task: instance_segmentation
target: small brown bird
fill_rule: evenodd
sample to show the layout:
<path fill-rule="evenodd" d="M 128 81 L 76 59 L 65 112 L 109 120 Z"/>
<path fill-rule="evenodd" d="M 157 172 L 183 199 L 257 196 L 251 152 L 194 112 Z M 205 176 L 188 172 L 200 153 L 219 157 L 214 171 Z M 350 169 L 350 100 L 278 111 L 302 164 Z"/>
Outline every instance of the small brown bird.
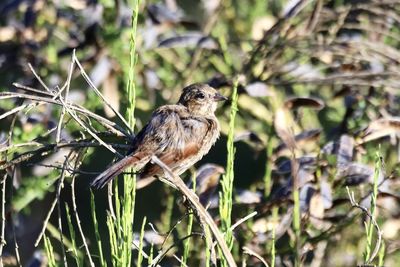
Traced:
<path fill-rule="evenodd" d="M 136 136 L 133 142 L 129 155 L 116 163 L 95 178 L 91 184 L 92 187 L 101 188 L 115 177 L 120 174 L 128 167 L 132 167 L 136 170 L 139 179 L 154 177 L 162 178 L 163 174 L 163 170 L 157 165 L 151 162 L 151 158 L 154 154 L 169 167 L 175 174 L 180 175 L 190 167 L 201 159 L 208 152 L 219 136 L 220 130 L 218 121 L 214 113 L 217 107 L 217 101 L 227 100 L 227 98 L 218 93 L 215 89 L 206 84 L 193 84 L 184 88 L 179 100 L 177 104 L 163 106 L 154 111 L 150 120 L 147 124 Z"/>

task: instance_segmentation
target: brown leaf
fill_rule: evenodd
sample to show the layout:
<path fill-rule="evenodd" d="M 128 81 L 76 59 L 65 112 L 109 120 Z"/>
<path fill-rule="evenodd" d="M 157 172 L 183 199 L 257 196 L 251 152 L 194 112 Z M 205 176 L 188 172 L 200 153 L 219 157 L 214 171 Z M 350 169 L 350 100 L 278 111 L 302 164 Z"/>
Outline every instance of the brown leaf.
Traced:
<path fill-rule="evenodd" d="M 393 117 L 389 118 L 382 118 L 371 122 L 366 129 L 362 138 L 363 143 L 378 139 L 384 137 L 400 132 L 400 117 Z"/>
<path fill-rule="evenodd" d="M 249 84 L 244 88 L 245 90 L 248 94 L 249 95 L 253 97 L 261 97 L 270 96 L 272 95 L 268 88 L 268 87 L 265 83 L 261 82 L 254 82 L 250 84 Z"/>
<path fill-rule="evenodd" d="M 234 141 L 236 142 L 246 140 L 244 141 L 248 141 L 257 145 L 263 145 L 263 143 L 261 139 L 255 132 L 250 131 L 246 131 L 241 133 L 240 132 L 237 136 L 236 134 Z"/>
<path fill-rule="evenodd" d="M 325 106 L 323 100 L 317 98 L 309 97 L 294 97 L 287 99 L 284 104 L 286 108 L 291 109 L 296 109 L 301 107 L 314 109 L 319 110 L 323 109 Z"/>
<path fill-rule="evenodd" d="M 321 179 L 320 186 L 320 192 L 323 199 L 324 208 L 326 209 L 330 209 L 331 208 L 333 204 L 332 191 L 331 184 L 327 182 L 326 177 L 324 177 Z"/>
<path fill-rule="evenodd" d="M 295 135 L 294 140 L 295 138 L 296 144 L 300 147 L 305 146 L 311 143 L 315 143 L 316 140 L 320 137 L 321 129 L 310 129 L 312 130 L 307 130 L 299 134 Z M 275 150 L 275 152 L 279 152 L 281 150 L 286 148 L 286 146 L 283 142 L 282 144 L 279 144 Z"/>
<path fill-rule="evenodd" d="M 276 112 L 275 114 L 274 123 L 275 130 L 277 133 L 279 137 L 289 150 L 294 150 L 296 147 L 296 142 L 290 126 L 288 122 L 287 114 L 287 110 L 283 108 L 279 108 Z"/>
<path fill-rule="evenodd" d="M 344 178 L 344 184 L 347 185 L 357 185 L 362 183 L 366 183 L 371 181 L 374 174 L 374 169 L 371 167 L 361 163 L 353 162 L 346 165 L 347 166 L 342 166 L 338 171 L 336 176 L 341 182 Z"/>
<path fill-rule="evenodd" d="M 117 76 L 112 73 L 104 80 L 103 85 L 103 93 L 105 98 L 108 102 L 115 110 L 119 110 L 120 98 L 119 92 L 118 89 L 118 82 L 116 77 Z M 106 115 L 106 116 L 110 118 L 115 116 L 114 112 L 107 106 L 106 105 L 104 110 Z"/>
<path fill-rule="evenodd" d="M 219 48 L 215 40 L 210 37 L 202 35 L 203 34 L 196 34 L 192 33 L 190 34 L 176 36 L 162 40 L 158 45 L 158 47 L 163 48 L 189 47 L 192 47 L 208 49 L 215 49 Z"/>
<path fill-rule="evenodd" d="M 315 218 L 322 219 L 324 216 L 324 203 L 322 195 L 318 193 L 315 193 L 311 198 L 309 206 L 310 215 L 314 217 Z"/>
<path fill-rule="evenodd" d="M 251 204 L 260 203 L 262 199 L 262 194 L 259 192 L 253 192 L 249 190 L 238 189 L 236 193 L 235 202 L 241 204 Z"/>
<path fill-rule="evenodd" d="M 342 135 L 339 142 L 338 146 L 339 146 L 337 154 L 337 165 L 340 170 L 340 167 L 345 165 L 352 161 L 353 156 L 354 142 L 354 138 L 350 136 L 346 135 Z"/>
<path fill-rule="evenodd" d="M 218 165 L 214 164 L 205 164 L 200 167 L 197 171 L 196 180 L 196 193 L 199 197 L 200 201 L 203 205 L 208 205 L 215 193 L 218 186 L 221 174 L 225 172 L 224 168 Z M 192 184 L 187 187 L 192 188 Z"/>

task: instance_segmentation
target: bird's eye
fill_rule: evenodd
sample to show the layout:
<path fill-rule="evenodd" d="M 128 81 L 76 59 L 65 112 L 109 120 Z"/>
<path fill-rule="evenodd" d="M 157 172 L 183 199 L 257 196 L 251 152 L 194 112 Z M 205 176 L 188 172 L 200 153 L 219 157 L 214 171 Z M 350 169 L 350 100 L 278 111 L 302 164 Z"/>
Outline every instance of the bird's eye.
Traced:
<path fill-rule="evenodd" d="M 205 98 L 205 94 L 200 92 L 201 93 L 198 93 L 195 95 L 196 99 L 204 99 Z"/>

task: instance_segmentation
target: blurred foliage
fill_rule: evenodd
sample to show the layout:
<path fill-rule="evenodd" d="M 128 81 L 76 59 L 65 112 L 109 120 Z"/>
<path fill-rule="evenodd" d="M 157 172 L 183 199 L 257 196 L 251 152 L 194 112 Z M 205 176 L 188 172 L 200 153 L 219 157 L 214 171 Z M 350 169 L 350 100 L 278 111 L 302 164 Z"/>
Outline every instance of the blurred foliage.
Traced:
<path fill-rule="evenodd" d="M 206 82 L 218 89 L 225 95 L 231 95 L 234 78 L 240 75 L 238 110 L 235 126 L 235 149 L 233 208 L 232 224 L 255 210 L 259 214 L 235 228 L 233 252 L 238 261 L 246 260 L 248 266 L 262 266 L 256 257 L 242 254 L 243 245 L 257 253 L 270 264 L 272 258 L 277 266 L 292 266 L 297 254 L 305 266 L 354 266 L 362 263 L 366 240 L 363 222 L 367 218 L 360 210 L 351 208 L 345 186 L 350 186 L 360 204 L 370 209 L 375 157 L 378 145 L 385 163 L 378 180 L 376 218 L 382 230 L 385 243 L 385 266 L 396 266 L 399 261 L 400 208 L 399 157 L 400 4 L 396 1 L 360 0 L 317 0 L 313 1 L 255 0 L 245 1 L 229 0 L 173 1 L 142 1 L 137 38 L 137 64 L 135 71 L 137 94 L 135 132 L 142 127 L 156 106 L 176 102 L 182 87 L 192 82 Z M 124 114 L 129 102 L 124 92 L 129 75 L 129 65 L 131 2 L 119 0 L 27 1 L 8 0 L 0 2 L 0 93 L 25 93 L 29 95 L 44 95 L 13 86 L 13 82 L 45 91 L 30 69 L 29 63 L 49 88 L 57 92 L 66 82 L 73 51 L 96 86 L 113 106 Z M 8 173 L 6 203 L 7 227 L 3 261 L 15 256 L 13 230 L 19 242 L 22 264 L 30 263 L 35 250 L 34 245 L 55 193 L 63 162 L 69 159 L 66 181 L 60 197 L 63 202 L 71 203 L 69 180 L 76 174 L 78 211 L 84 215 L 90 212 L 89 180 L 108 165 L 114 156 L 98 146 L 88 150 L 77 174 L 73 172 L 78 157 L 68 155 L 70 147 L 61 148 L 55 143 L 60 130 L 60 144 L 79 142 L 92 145 L 96 142 L 69 114 L 65 115 L 61 129 L 56 129 L 63 109 L 59 106 L 26 99 L 0 97 L 0 173 Z M 134 230 L 138 239 L 144 215 L 159 233 L 146 224 L 144 234 L 146 255 L 171 248 L 161 260 L 162 266 L 177 266 L 184 250 L 182 240 L 187 234 L 187 211 L 173 190 L 156 183 L 137 192 Z M 229 102 L 216 111 L 222 126 L 222 136 L 212 151 L 197 165 L 199 174 L 197 184 L 201 200 L 210 203 L 210 211 L 217 221 L 217 189 L 220 172 L 214 166 L 200 176 L 201 167 L 205 162 L 226 166 L 226 141 L 229 128 Z M 94 92 L 75 67 L 67 100 L 108 119 L 127 131 L 125 126 Z M 126 154 L 129 138 L 110 132 L 102 123 L 87 115 L 79 114 L 87 126 L 122 154 Z M 197 266 L 205 259 L 206 244 L 200 237 L 193 234 L 187 261 L 190 266 Z M 293 246 L 295 235 L 292 228 L 293 207 L 292 188 L 299 189 L 301 220 L 300 247 Z M 99 232 L 106 232 L 106 192 L 95 192 Z M 62 253 L 59 237 L 46 235 L 44 248 L 55 257 L 49 261 L 53 264 Z M 82 228 L 93 245 L 97 241 L 90 216 L 81 216 Z M 67 233 L 69 224 L 62 208 L 63 232 Z M 103 239 L 105 259 L 110 262 L 109 249 Z M 73 254 L 67 252 L 68 263 L 74 264 Z M 57 215 L 55 211 L 50 221 L 57 226 Z M 22 105 L 26 107 L 11 114 L 6 113 Z M 199 225 L 193 224 L 193 233 L 201 231 Z M 88 262 L 83 254 L 77 262 Z M 277 243 L 271 245 L 273 232 Z M 77 248 L 83 242 L 77 237 Z M 171 230 L 170 236 L 162 235 Z M 91 246 L 94 255 L 97 248 Z"/>

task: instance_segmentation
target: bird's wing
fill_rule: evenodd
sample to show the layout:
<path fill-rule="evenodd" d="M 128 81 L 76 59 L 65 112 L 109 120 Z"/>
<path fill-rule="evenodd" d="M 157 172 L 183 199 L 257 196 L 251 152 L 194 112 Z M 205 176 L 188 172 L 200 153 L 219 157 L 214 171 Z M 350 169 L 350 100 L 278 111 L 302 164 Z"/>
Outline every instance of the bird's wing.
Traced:
<path fill-rule="evenodd" d="M 179 109 L 174 105 L 166 106 L 161 107 L 154 112 L 149 122 L 136 136 L 133 142 L 131 150 L 126 157 L 115 163 L 104 171 L 93 180 L 91 184 L 93 187 L 100 188 L 102 187 L 129 167 L 133 167 L 136 171 L 140 171 L 150 160 L 152 155 L 158 155 L 168 147 L 171 146 L 177 146 L 176 142 L 180 141 L 178 135 L 176 134 L 177 130 L 177 126 L 179 119 Z"/>
<path fill-rule="evenodd" d="M 153 148 L 151 154 L 156 156 L 174 171 L 187 168 L 187 159 L 199 154 L 203 141 L 201 137 L 206 134 L 209 125 L 203 121 L 199 121 L 188 119 L 186 112 L 182 111 L 182 107 L 175 105 L 160 108 L 153 116 L 146 128 L 147 133 L 143 138 L 142 144 L 151 143 Z M 158 174 L 162 174 L 162 170 L 156 165 L 148 163 L 140 174 L 142 178 L 152 176 Z M 137 150 L 140 150 L 141 145 L 139 145 Z"/>

